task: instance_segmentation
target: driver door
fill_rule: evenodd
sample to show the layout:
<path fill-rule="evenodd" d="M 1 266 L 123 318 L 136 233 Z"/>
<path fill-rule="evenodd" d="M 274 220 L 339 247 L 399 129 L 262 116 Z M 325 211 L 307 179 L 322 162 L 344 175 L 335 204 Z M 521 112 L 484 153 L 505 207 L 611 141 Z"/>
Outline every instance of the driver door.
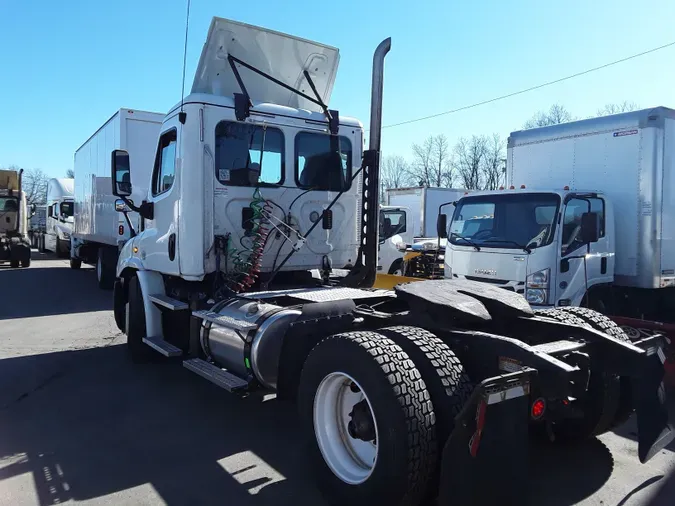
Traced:
<path fill-rule="evenodd" d="M 171 121 L 166 123 L 160 136 L 156 153 L 148 199 L 153 205 L 153 218 L 144 220 L 144 232 L 140 237 L 139 252 L 146 268 L 167 274 L 179 275 L 178 242 L 178 234 L 180 179 L 177 175 L 177 168 L 180 164 L 179 140 L 181 127 L 176 115 Z"/>
<path fill-rule="evenodd" d="M 379 224 L 380 228 L 377 272 L 392 273 L 397 270 L 394 264 L 398 259 L 402 259 L 403 253 L 399 251 L 397 246 L 399 242 L 410 242 L 412 237 L 408 238 L 407 223 L 407 214 L 405 210 L 401 209 L 386 209 L 380 211 Z"/>

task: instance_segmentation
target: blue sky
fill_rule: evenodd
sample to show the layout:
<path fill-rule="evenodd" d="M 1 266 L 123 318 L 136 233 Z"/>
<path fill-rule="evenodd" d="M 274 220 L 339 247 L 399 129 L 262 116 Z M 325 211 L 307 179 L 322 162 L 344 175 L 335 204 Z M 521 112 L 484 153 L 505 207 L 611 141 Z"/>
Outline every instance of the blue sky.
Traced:
<path fill-rule="evenodd" d="M 341 64 L 330 105 L 343 115 L 354 116 L 368 124 L 372 52 L 382 38 L 392 36 L 392 50 L 386 63 L 383 125 L 449 110 L 551 80 L 674 41 L 675 1 L 600 0 L 563 2 L 515 1 L 458 2 L 454 0 L 309 2 L 299 0 L 240 2 L 192 0 L 186 85 L 189 89 L 211 17 L 220 16 L 274 29 L 341 48 Z M 41 168 L 55 177 L 72 168 L 73 152 L 120 106 L 165 112 L 180 99 L 185 11 L 185 0 L 119 0 L 112 2 L 90 1 L 0 0 L 0 166 L 14 164 L 27 168 Z M 383 153 L 410 156 L 410 143 L 423 141 L 430 134 L 444 133 L 453 144 L 457 137 L 498 132 L 505 138 L 538 110 L 557 102 L 583 118 L 607 103 L 630 100 L 642 107 L 662 105 L 675 107 L 675 46 L 670 48 L 572 80 L 506 100 L 438 118 L 383 130 Z"/>

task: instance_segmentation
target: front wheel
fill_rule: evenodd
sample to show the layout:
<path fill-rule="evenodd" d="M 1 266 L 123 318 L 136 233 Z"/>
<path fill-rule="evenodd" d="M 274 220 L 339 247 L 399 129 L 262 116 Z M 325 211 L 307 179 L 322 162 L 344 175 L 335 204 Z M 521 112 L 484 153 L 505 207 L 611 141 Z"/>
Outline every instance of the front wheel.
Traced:
<path fill-rule="evenodd" d="M 308 442 L 310 468 L 315 472 L 320 489 L 333 504 L 348 504 L 354 506 L 379 504 L 396 505 L 418 504 L 425 494 L 428 482 L 434 471 L 437 458 L 435 435 L 435 418 L 429 394 L 418 370 L 402 349 L 389 339 L 375 332 L 352 332 L 329 337 L 315 346 L 305 362 L 300 381 L 298 398 L 301 425 Z"/>
<path fill-rule="evenodd" d="M 142 291 L 140 283 L 137 276 L 133 276 L 129 281 L 128 300 L 125 313 L 125 332 L 127 336 L 127 346 L 129 354 L 133 362 L 141 363 L 150 361 L 154 353 L 151 348 L 141 341 L 146 337 L 146 319 Z"/>
<path fill-rule="evenodd" d="M 71 257 L 70 260 L 70 268 L 73 269 L 80 269 L 82 264 L 82 262 L 80 259 Z"/>
<path fill-rule="evenodd" d="M 114 266 L 111 266 L 111 259 L 112 255 L 109 254 L 108 248 L 104 247 L 100 247 L 98 250 L 96 268 L 97 279 L 99 288 L 108 290 L 113 288 L 115 277 Z"/>

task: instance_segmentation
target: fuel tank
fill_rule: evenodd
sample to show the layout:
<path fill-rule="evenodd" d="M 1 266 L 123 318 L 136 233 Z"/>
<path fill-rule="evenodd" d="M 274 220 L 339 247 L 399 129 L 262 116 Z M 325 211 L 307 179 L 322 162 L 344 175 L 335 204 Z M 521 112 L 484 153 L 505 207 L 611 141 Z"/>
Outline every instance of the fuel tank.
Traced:
<path fill-rule="evenodd" d="M 242 299 L 228 299 L 213 306 L 210 310 L 224 317 L 248 324 L 247 329 L 242 330 L 236 325 L 229 326 L 217 324 L 204 320 L 201 327 L 200 340 L 204 353 L 218 365 L 241 377 L 245 377 L 250 373 L 246 363 L 246 347 L 250 344 L 250 369 L 261 384 L 275 390 L 277 385 L 279 359 L 284 336 L 290 325 L 301 313 L 300 309 L 283 307 L 267 303 Z"/>

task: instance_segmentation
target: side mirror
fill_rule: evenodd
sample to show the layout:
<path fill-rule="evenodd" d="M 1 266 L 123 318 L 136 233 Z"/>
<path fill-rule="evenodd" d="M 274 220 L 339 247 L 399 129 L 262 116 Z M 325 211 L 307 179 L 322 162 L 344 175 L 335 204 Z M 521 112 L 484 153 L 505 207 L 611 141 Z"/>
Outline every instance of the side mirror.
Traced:
<path fill-rule="evenodd" d="M 112 192 L 114 196 L 123 197 L 129 197 L 132 193 L 132 187 L 130 175 L 130 161 L 128 152 L 123 150 L 116 150 L 112 151 L 111 166 Z"/>
<path fill-rule="evenodd" d="M 118 212 L 130 212 L 131 210 L 124 200 L 118 198 L 115 202 L 115 210 Z M 130 202 L 133 204 L 132 200 Z"/>
<path fill-rule="evenodd" d="M 598 241 L 600 234 L 600 218 L 597 212 L 587 212 L 582 214 L 581 221 L 581 228 L 580 232 L 582 243 L 587 244 L 594 243 Z"/>
<path fill-rule="evenodd" d="M 30 217 L 33 217 L 36 213 L 36 204 L 32 203 L 30 206 Z"/>
<path fill-rule="evenodd" d="M 447 238 L 447 215 L 445 214 L 439 214 L 437 218 L 437 234 L 439 238 Z"/>

